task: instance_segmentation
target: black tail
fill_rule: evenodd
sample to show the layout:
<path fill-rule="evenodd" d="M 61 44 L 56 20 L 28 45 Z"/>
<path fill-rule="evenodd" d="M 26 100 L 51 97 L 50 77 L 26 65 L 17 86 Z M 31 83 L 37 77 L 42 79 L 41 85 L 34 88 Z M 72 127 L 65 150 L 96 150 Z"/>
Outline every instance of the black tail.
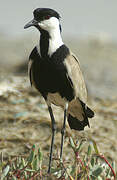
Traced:
<path fill-rule="evenodd" d="M 80 130 L 78 131 L 84 130 L 84 127 L 88 125 L 90 127 L 89 123 L 88 118 L 90 118 L 94 117 L 94 112 L 81 101 L 80 100 L 84 113 L 85 114 L 82 114 L 84 119 L 85 120 L 81 121 L 74 117 L 69 114 L 68 117 L 68 122 L 71 129 Z"/>

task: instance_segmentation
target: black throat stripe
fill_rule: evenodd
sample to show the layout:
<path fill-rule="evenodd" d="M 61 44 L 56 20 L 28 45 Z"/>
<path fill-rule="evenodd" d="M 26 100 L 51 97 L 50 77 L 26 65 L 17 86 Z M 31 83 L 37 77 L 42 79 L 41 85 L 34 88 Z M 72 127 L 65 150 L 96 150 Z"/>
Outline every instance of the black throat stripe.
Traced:
<path fill-rule="evenodd" d="M 40 52 L 42 57 L 46 57 L 48 55 L 49 41 L 49 33 L 47 31 L 41 30 L 40 41 Z"/>

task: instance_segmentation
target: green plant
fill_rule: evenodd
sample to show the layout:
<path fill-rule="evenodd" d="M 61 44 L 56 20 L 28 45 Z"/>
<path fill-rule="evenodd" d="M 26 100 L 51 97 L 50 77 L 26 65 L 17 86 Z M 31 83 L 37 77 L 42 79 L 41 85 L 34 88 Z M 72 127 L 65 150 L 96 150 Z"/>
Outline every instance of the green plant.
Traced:
<path fill-rule="evenodd" d="M 69 143 L 74 154 L 74 158 L 70 161 L 60 161 L 60 159 L 56 157 L 53 157 L 53 161 L 56 162 L 56 166 L 54 166 L 51 170 L 51 175 L 48 175 L 46 172 L 47 167 L 44 165 L 42 165 L 43 156 L 41 151 L 40 148 L 36 152 L 35 145 L 33 145 L 29 155 L 28 158 L 19 156 L 12 159 L 5 163 L 2 158 L 1 163 L 0 161 L 1 180 L 12 179 L 10 180 L 15 180 L 19 179 L 26 180 L 30 179 L 31 180 L 40 180 L 46 177 L 49 179 L 71 180 L 115 180 L 116 178 L 115 167 L 115 163 L 110 164 L 106 158 L 101 154 L 100 154 L 97 146 L 95 142 L 96 141 L 90 141 L 90 142 L 83 139 L 79 142 L 75 142 L 70 136 L 69 141 Z M 87 149 L 84 153 L 83 149 Z"/>
<path fill-rule="evenodd" d="M 41 180 L 42 176 L 42 168 L 41 170 L 43 156 L 41 151 L 39 147 L 37 154 L 35 151 L 35 145 L 33 145 L 30 153 L 28 158 L 21 157 L 17 157 L 11 160 L 5 165 L 4 166 L 4 162 L 1 162 L 0 166 L 2 170 L 1 176 L 1 180 L 5 178 L 6 177 L 8 177 L 12 179 L 13 180 L 18 179 L 22 179 L 26 180 L 28 179 L 32 179 L 32 180 L 38 176 Z"/>

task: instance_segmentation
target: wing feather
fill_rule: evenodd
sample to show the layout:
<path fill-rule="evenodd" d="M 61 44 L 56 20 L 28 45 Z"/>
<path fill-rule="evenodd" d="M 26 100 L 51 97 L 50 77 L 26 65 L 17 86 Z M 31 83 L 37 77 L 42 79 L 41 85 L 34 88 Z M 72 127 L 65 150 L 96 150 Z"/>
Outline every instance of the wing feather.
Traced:
<path fill-rule="evenodd" d="M 28 66 L 28 74 L 30 81 L 31 87 L 32 85 L 33 82 L 32 81 L 32 71 L 31 71 L 33 60 L 31 59 L 29 59 Z"/>
<path fill-rule="evenodd" d="M 34 69 L 33 71 L 34 66 L 33 68 L 34 61 L 36 61 L 38 57 L 38 62 L 40 58 L 38 50 L 38 49 L 37 45 L 32 51 L 29 57 L 28 68 L 28 74 L 30 81 L 32 87 L 33 84 L 35 88 L 36 87 L 35 84 L 35 83 L 33 79 L 33 73 Z"/>
<path fill-rule="evenodd" d="M 83 76 L 82 72 L 81 72 L 79 60 L 77 58 L 73 53 L 70 53 L 66 58 L 64 62 L 64 64 L 66 67 L 69 79 L 71 79 L 74 89 L 75 96 L 77 97 L 84 102 L 86 102 L 87 98 L 87 92 Z"/>

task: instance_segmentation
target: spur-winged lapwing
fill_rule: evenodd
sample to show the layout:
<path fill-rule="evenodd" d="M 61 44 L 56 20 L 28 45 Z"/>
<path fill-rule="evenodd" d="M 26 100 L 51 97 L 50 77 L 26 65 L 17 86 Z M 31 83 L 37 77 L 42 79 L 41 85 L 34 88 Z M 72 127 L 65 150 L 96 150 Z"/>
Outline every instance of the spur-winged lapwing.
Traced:
<path fill-rule="evenodd" d="M 44 98 L 47 104 L 51 119 L 52 125 L 52 140 L 51 145 L 49 162 L 48 173 L 50 173 L 52 158 L 54 139 L 56 127 L 55 120 L 51 106 L 51 104 L 62 107 L 64 111 L 64 119 L 63 126 L 61 131 L 62 137 L 61 135 L 61 140 L 60 159 L 62 159 L 62 153 L 64 137 L 66 120 L 66 118 L 71 129 L 79 130 L 84 130 L 84 127 L 88 125 L 89 126 L 88 118 L 92 118 L 94 116 L 94 112 L 86 105 L 87 93 L 82 73 L 80 69 L 79 61 L 76 57 L 70 50 L 63 42 L 61 37 L 61 33 L 60 16 L 55 10 L 47 8 L 38 8 L 33 11 L 34 19 L 24 26 L 25 29 L 31 26 L 35 26 L 40 32 L 40 36 L 39 45 L 34 48 L 31 53 L 29 59 L 29 64 L 28 68 L 30 79 L 31 84 L 39 91 Z"/>

